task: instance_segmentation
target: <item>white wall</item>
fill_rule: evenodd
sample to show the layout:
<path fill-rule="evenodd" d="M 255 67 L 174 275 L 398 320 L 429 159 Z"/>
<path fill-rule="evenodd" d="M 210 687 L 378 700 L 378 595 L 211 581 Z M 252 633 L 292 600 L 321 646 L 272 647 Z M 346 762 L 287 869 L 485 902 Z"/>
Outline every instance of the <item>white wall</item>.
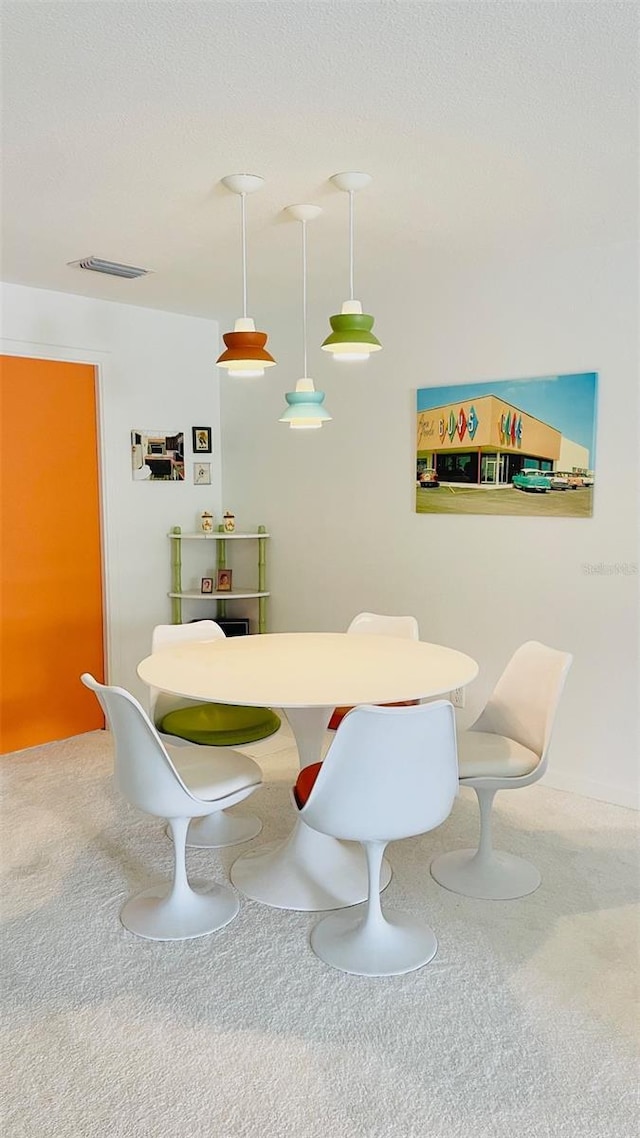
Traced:
<path fill-rule="evenodd" d="M 221 389 L 225 503 L 263 519 L 273 535 L 270 545 L 271 629 L 342 629 L 359 609 L 416 614 L 423 638 L 460 648 L 480 661 L 480 677 L 470 689 L 462 723 L 469 722 L 484 701 L 507 658 L 521 641 L 536 637 L 576 656 L 556 726 L 548 783 L 625 805 L 637 802 L 638 773 L 637 562 L 637 249 L 632 245 L 541 255 L 525 263 L 439 265 L 426 260 L 423 280 L 403 281 L 401 266 L 390 266 L 391 285 L 385 295 L 363 295 L 385 349 L 365 365 L 338 365 L 318 350 L 333 299 L 314 300 L 310 320 L 310 369 L 335 419 L 317 432 L 295 432 L 277 422 L 285 390 L 291 390 L 300 370 L 296 358 L 298 335 L 290 313 L 260 309 L 260 326 L 268 330 L 281 364 L 266 379 L 243 384 L 223 379 Z M 594 518 L 590 519 L 420 516 L 414 513 L 416 388 L 430 385 L 583 371 L 600 372 Z"/>
<path fill-rule="evenodd" d="M 208 507 L 221 520 L 219 401 L 219 378 L 215 364 L 218 335 L 216 322 L 22 286 L 2 286 L 2 351 L 21 355 L 92 362 L 98 364 L 102 445 L 102 484 L 110 678 L 145 699 L 146 689 L 137 679 L 135 666 L 149 651 L 152 626 L 170 620 L 170 543 L 165 535 L 173 524 L 193 531 L 199 511 Z M 132 478 L 130 432 L 134 427 L 185 431 L 186 478 L 184 482 L 134 482 Z M 193 425 L 213 427 L 212 486 L 193 486 L 191 431 Z"/>

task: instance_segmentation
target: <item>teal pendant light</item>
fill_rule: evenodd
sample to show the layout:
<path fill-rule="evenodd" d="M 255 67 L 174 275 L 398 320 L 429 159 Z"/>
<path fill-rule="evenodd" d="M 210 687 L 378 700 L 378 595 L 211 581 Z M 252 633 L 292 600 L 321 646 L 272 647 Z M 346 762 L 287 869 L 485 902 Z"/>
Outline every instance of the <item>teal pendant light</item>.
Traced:
<path fill-rule="evenodd" d="M 288 406 L 278 421 L 288 423 L 292 429 L 317 429 L 332 418 L 323 405 L 325 396 L 324 392 L 315 390 L 313 381 L 307 374 L 307 275 L 306 226 L 307 222 L 315 219 L 322 211 L 320 207 L 309 204 L 301 204 L 287 207 L 287 212 L 302 224 L 302 275 L 303 279 L 302 298 L 303 361 L 304 377 L 297 381 L 295 391 L 286 393 L 285 398 Z"/>
<path fill-rule="evenodd" d="M 372 352 L 380 351 L 382 346 L 372 331 L 375 317 L 363 313 L 361 303 L 354 298 L 354 193 L 370 184 L 371 175 L 352 171 L 333 175 L 331 181 L 341 190 L 349 194 L 349 249 L 350 271 L 350 298 L 342 304 L 341 313 L 330 317 L 331 332 L 321 345 L 323 350 L 332 354 L 334 359 L 354 362 L 367 360 Z"/>

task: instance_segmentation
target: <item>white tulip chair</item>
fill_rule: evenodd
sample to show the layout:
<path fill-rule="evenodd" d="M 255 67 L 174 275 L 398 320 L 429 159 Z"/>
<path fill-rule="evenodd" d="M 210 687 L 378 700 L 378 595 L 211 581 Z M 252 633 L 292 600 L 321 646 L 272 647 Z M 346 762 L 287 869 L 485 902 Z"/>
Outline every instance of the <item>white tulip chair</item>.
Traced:
<path fill-rule="evenodd" d="M 385 635 L 408 639 L 419 640 L 419 629 L 417 619 L 412 616 L 403 616 L 385 615 L 367 612 L 361 612 L 353 618 L 347 629 L 348 634 L 367 635 Z"/>
<path fill-rule="evenodd" d="M 367 612 L 361 612 L 353 618 L 347 629 L 347 634 L 364 635 L 388 636 L 406 639 L 419 640 L 419 627 L 416 618 L 410 615 L 404 616 L 385 615 Z M 335 709 L 328 724 L 328 730 L 336 730 L 346 714 L 351 708 L 342 706 Z M 395 706 L 404 706 L 413 704 L 418 701 L 401 702 Z"/>
<path fill-rule="evenodd" d="M 253 760 L 228 749 L 191 746 L 166 746 L 138 701 L 124 689 L 101 684 L 88 672 L 81 676 L 82 683 L 95 694 L 107 718 L 115 742 L 115 780 L 117 788 L 130 803 L 146 813 L 167 819 L 173 840 L 174 870 L 172 883 L 152 887 L 128 899 L 120 913 L 120 919 L 125 928 L 139 936 L 153 940 L 183 940 L 211 933 L 223 927 L 237 914 L 239 906 L 236 894 L 228 886 L 212 883 L 195 891 L 189 883 L 186 871 L 186 830 L 192 818 L 215 814 L 245 798 L 261 785 L 261 770 Z"/>
<path fill-rule="evenodd" d="M 479 899 L 514 899 L 535 891 L 542 881 L 537 866 L 511 853 L 493 850 L 491 825 L 493 800 L 498 790 L 510 790 L 528 786 L 540 779 L 547 769 L 549 745 L 560 699 L 573 656 L 531 640 L 518 648 L 507 665 L 482 713 L 471 728 L 458 736 L 458 753 L 461 787 L 472 787 L 477 794 L 480 812 L 480 838 L 478 848 L 457 850 L 438 856 L 431 865 L 431 874 L 438 883 L 451 891 Z"/>
<path fill-rule="evenodd" d="M 317 924 L 311 933 L 311 948 L 323 961 L 345 972 L 370 976 L 398 975 L 419 968 L 433 958 L 438 948 L 435 934 L 423 920 L 408 913 L 382 909 L 380 901 L 380 875 L 386 843 L 423 833 L 440 825 L 450 813 L 458 788 L 454 711 L 450 702 L 440 700 L 429 704 L 397 708 L 362 705 L 346 714 L 323 762 L 301 772 L 292 795 L 303 822 L 310 828 L 342 840 L 362 842 L 366 854 L 369 884 L 367 905 L 332 913 Z"/>
<path fill-rule="evenodd" d="M 280 719 L 270 709 L 232 706 L 227 704 L 207 704 L 150 688 L 149 703 L 150 715 L 164 742 L 175 746 L 212 744 L 216 737 L 233 739 L 229 746 L 238 746 L 271 733 L 280 727 Z M 246 842 L 258 835 L 262 828 L 262 821 L 256 814 L 241 811 L 222 810 L 205 818 L 193 821 L 188 830 L 187 846 L 197 848 L 220 848 Z M 185 624 L 155 626 L 152 637 L 152 654 L 175 645 L 199 642 L 226 637 L 223 630 L 214 620 L 203 620 Z M 169 723 L 179 718 L 174 713 L 186 711 L 186 718 L 195 717 L 200 729 L 183 737 L 178 733 L 181 729 L 179 722 L 175 726 L 175 734 L 163 731 L 162 726 L 169 716 Z M 239 723 L 246 729 L 238 734 L 236 728 Z"/>

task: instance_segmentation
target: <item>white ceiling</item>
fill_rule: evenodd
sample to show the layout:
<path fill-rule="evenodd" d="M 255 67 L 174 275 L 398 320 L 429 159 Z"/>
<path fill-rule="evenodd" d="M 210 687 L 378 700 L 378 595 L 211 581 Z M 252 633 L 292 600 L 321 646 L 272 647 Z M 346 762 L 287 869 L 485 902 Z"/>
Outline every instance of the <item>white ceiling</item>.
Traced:
<path fill-rule="evenodd" d="M 425 271 L 447 258 L 521 255 L 535 249 L 602 244 L 630 238 L 637 224 L 637 9 L 635 4 L 527 2 L 457 2 L 237 0 L 127 0 L 16 1 L 3 4 L 4 143 L 2 279 L 14 282 L 227 320 L 241 311 L 239 201 L 219 185 L 223 175 L 240 171 L 262 174 L 267 186 L 247 202 L 249 237 L 249 308 L 260 326 L 260 305 L 299 294 L 299 227 L 281 212 L 291 202 L 312 201 L 325 211 L 309 230 L 310 287 L 331 293 L 337 305 L 347 294 L 347 198 L 327 182 L 331 173 L 352 169 L 370 172 L 374 182 L 356 198 L 356 296 L 381 298 L 401 280 L 416 289 Z M 67 262 L 89 254 L 151 268 L 154 275 L 135 281 L 120 281 L 68 267 Z"/>

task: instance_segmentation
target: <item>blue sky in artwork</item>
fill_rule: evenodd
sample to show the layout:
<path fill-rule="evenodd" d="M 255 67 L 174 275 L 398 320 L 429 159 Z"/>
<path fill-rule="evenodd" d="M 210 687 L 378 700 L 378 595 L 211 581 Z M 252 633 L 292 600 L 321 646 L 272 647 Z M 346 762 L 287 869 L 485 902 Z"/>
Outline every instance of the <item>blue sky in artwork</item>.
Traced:
<path fill-rule="evenodd" d="M 503 380 L 423 388 L 417 390 L 417 411 L 427 410 L 446 404 L 466 401 L 492 394 L 559 430 L 565 437 L 587 448 L 592 462 L 594 454 L 597 373 L 578 373 L 573 374 L 522 379 Z"/>

